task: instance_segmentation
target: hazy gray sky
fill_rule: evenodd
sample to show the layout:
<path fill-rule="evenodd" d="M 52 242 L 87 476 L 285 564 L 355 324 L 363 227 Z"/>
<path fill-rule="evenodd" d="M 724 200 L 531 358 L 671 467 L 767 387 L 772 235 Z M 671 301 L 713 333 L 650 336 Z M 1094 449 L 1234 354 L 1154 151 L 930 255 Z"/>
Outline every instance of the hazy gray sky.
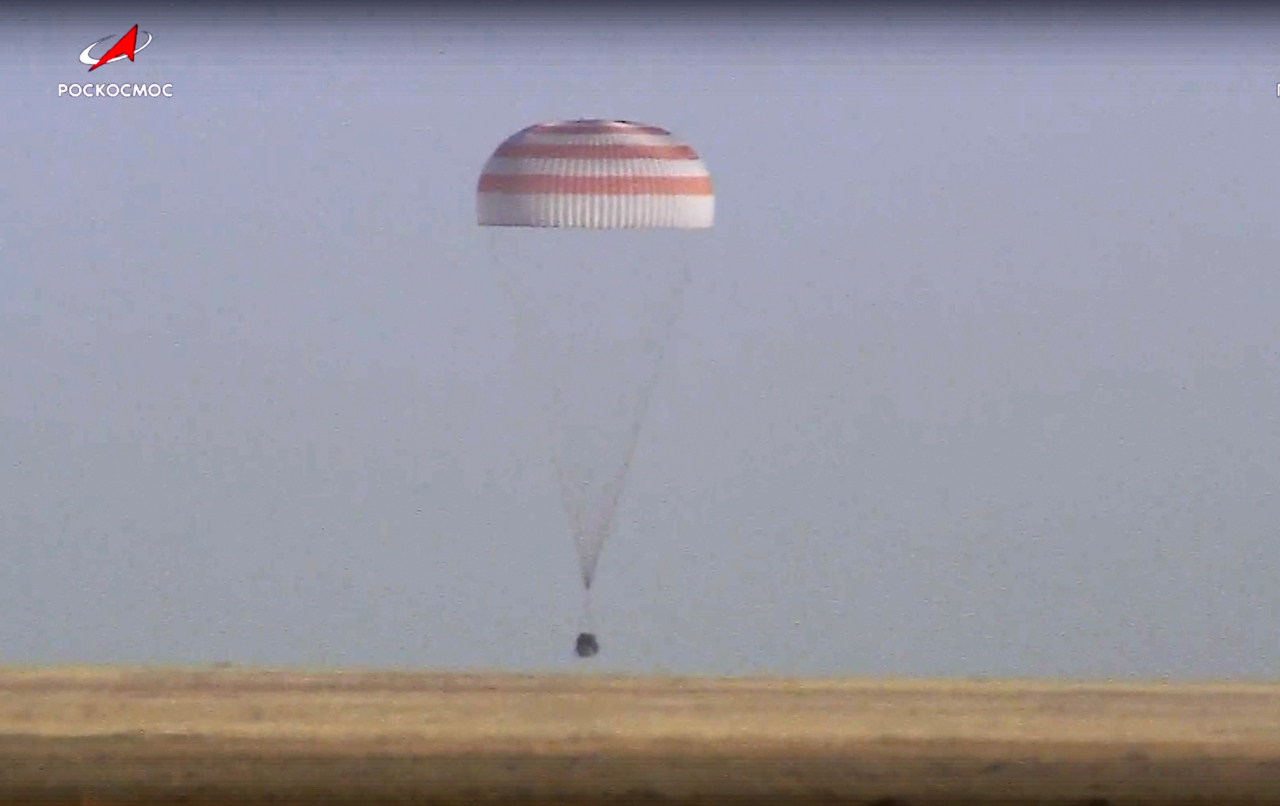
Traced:
<path fill-rule="evenodd" d="M 267 12 L 217 24 L 187 15 L 33 14 L 4 26 L 0 269 L 0 663 L 207 663 L 869 675 L 1274 676 L 1280 660 L 1280 436 L 1275 214 L 1280 208 L 1280 47 L 1275 22 L 1195 27 L 1026 23 L 994 28 L 844 21 L 808 27 L 723 22 L 704 30 L 471 20 L 300 24 Z M 511 311 L 474 211 L 475 177 L 497 143 L 528 123 L 573 117 L 625 118 L 665 126 L 699 149 L 717 183 L 717 225 L 692 254 L 698 265 L 596 584 L 602 654 L 588 665 L 570 656 L 580 608 L 578 565 L 517 357 Z M 156 37 L 147 51 L 87 76 L 79 50 L 136 22 Z M 57 84 L 87 80 L 173 83 L 172 99 L 58 98 Z"/>

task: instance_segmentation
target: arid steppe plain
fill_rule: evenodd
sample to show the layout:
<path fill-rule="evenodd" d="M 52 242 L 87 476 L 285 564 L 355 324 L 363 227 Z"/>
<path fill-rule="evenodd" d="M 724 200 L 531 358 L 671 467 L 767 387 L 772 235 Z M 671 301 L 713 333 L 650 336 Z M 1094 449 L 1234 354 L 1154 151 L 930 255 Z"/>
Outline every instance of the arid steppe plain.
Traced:
<path fill-rule="evenodd" d="M 277 671 L 224 668 L 161 669 L 57 668 L 0 670 L 0 803 L 303 804 L 477 803 L 1063 803 L 1280 803 L 1280 684 L 1172 685 L 1005 681 L 932 681 L 670 678 L 365 671 Z"/>

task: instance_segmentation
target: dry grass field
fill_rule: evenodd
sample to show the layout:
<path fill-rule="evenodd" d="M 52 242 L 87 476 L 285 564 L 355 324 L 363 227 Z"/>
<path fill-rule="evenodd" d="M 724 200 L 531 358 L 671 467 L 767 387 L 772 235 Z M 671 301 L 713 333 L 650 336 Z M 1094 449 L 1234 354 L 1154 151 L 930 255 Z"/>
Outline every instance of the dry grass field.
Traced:
<path fill-rule="evenodd" d="M 315 804 L 462 803 L 1063 803 L 1280 803 L 1280 686 L 1230 685 L 1197 686 L 754 679 L 643 678 L 438 673 L 245 671 L 231 669 L 153 670 L 92 669 L 0 670 L 0 803 Z"/>

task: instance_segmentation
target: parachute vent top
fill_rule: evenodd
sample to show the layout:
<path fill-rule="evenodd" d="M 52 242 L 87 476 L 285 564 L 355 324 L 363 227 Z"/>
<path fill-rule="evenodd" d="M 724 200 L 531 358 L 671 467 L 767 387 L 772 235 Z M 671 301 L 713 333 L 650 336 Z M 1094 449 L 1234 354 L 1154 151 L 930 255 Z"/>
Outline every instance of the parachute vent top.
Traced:
<path fill-rule="evenodd" d="M 581 658 L 585 658 L 593 656 L 597 654 L 599 650 L 599 646 L 596 637 L 591 633 L 583 632 L 578 635 L 576 643 L 576 654 Z"/>

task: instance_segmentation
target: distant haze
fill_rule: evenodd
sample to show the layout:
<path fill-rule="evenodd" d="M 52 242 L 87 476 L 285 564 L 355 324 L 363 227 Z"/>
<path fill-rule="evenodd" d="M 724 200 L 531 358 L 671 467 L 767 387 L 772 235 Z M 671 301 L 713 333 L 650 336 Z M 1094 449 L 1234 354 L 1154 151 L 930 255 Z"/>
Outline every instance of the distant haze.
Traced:
<path fill-rule="evenodd" d="M 169 12 L 49 12 L 3 23 L 0 238 L 0 663 L 210 663 L 912 676 L 1268 677 L 1280 662 L 1280 372 L 1275 213 L 1280 209 L 1280 29 L 1272 19 L 1213 25 L 1064 24 L 1044 18 L 1000 25 L 837 18 L 812 25 L 722 21 L 692 28 L 454 16 L 442 21 L 373 13 L 356 27 L 245 10 L 234 24 Z M 541 439 L 546 425 L 519 369 L 512 309 L 474 216 L 475 177 L 502 138 L 533 122 L 574 117 L 622 118 L 665 126 L 700 151 L 715 180 L 718 216 L 693 277 L 595 587 L 602 653 L 588 664 L 571 656 L 580 605 L 579 566 Z M 86 74 L 80 50 L 137 22 L 156 38 L 138 57 Z M 173 99 L 58 98 L 59 82 L 172 82 Z"/>

